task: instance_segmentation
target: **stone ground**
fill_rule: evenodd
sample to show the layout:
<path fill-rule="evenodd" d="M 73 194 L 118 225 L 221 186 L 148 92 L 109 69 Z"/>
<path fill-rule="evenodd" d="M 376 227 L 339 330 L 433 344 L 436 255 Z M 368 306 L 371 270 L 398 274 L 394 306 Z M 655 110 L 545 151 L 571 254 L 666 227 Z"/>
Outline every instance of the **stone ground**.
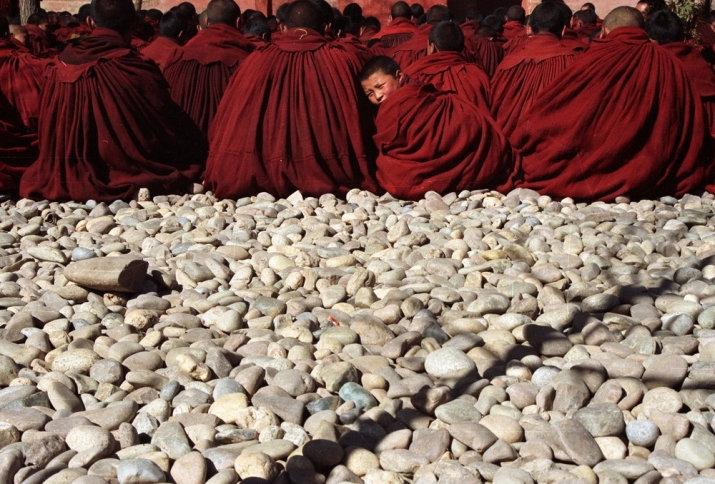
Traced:
<path fill-rule="evenodd" d="M 711 195 L 633 202 L 577 204 L 521 190 L 505 196 L 491 192 L 464 192 L 409 203 L 353 190 L 344 201 L 335 197 L 275 199 L 267 194 L 230 202 L 205 194 L 152 198 L 144 191 L 136 202 L 94 203 L 4 202 L 0 213 L 0 483 L 263 483 L 326 484 L 459 483 L 715 483 L 715 256 L 714 201 Z"/>

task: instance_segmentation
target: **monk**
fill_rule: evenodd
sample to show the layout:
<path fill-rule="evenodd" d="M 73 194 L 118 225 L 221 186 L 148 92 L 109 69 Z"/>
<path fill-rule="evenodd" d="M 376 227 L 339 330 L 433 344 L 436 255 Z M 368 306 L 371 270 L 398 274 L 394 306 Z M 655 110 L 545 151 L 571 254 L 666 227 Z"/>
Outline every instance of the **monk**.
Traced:
<path fill-rule="evenodd" d="M 516 37 L 526 35 L 525 20 L 526 12 L 520 5 L 514 5 L 508 8 L 505 18 L 506 20 L 503 27 L 504 30 L 503 34 L 507 41 Z"/>
<path fill-rule="evenodd" d="M 15 195 L 17 191 L 22 174 L 37 158 L 38 154 L 36 133 L 28 133 L 23 124 L 18 113 L 9 103 L 4 95 L 0 92 L 0 198 L 5 198 L 6 195 Z"/>
<path fill-rule="evenodd" d="M 169 84 L 172 97 L 192 118 L 207 137 L 209 128 L 230 78 L 240 65 L 256 47 L 237 30 L 241 10 L 233 0 L 211 0 L 207 7 L 207 17 L 208 29 L 204 30 L 185 45 L 178 59 L 165 69 L 164 76 Z"/>
<path fill-rule="evenodd" d="M 186 19 L 176 11 L 169 11 L 164 14 L 159 22 L 159 37 L 142 50 L 142 55 L 154 61 L 159 67 L 162 72 L 179 57 L 181 50 L 179 42 L 182 34 L 187 25 Z"/>
<path fill-rule="evenodd" d="M 655 5 L 652 0 L 641 0 L 636 3 L 636 8 L 643 16 L 644 22 L 647 22 L 650 17 L 656 10 Z"/>
<path fill-rule="evenodd" d="M 129 42 L 136 17 L 132 0 L 91 0 L 91 22 L 95 27 L 91 35 L 66 48 L 47 70 L 40 105 L 39 128 L 39 158 L 23 175 L 20 186 L 20 196 L 34 199 L 43 198 L 56 201 L 73 201 L 131 199 L 141 187 L 148 187 L 153 194 L 179 193 L 200 175 L 207 148 L 201 134 L 189 117 L 171 100 L 166 83 L 156 65 L 146 61 L 130 48 Z"/>
<path fill-rule="evenodd" d="M 256 19 L 248 21 L 244 28 L 244 37 L 257 48 L 265 45 L 271 42 L 271 30 L 267 23 L 261 20 Z"/>
<path fill-rule="evenodd" d="M 29 39 L 27 31 L 22 25 L 16 24 L 9 24 L 9 37 L 12 42 L 22 49 L 29 52 Z"/>
<path fill-rule="evenodd" d="M 358 37 L 361 42 L 366 45 L 381 31 L 381 23 L 376 17 L 370 16 L 371 17 L 364 18 L 361 24 Z"/>
<path fill-rule="evenodd" d="M 492 98 L 492 115 L 507 137 L 511 136 L 520 118 L 537 99 L 540 92 L 563 72 L 575 59 L 575 53 L 563 45 L 560 40 L 565 27 L 565 21 L 562 10 L 554 3 L 542 3 L 536 7 L 530 16 L 527 31 L 531 39 L 511 53 L 506 55 L 491 80 Z"/>
<path fill-rule="evenodd" d="M 310 0 L 297 0 L 287 9 L 284 34 L 272 44 L 257 50 L 241 64 L 226 90 L 209 135 L 210 149 L 204 185 L 220 198 L 238 198 L 266 191 L 283 198 L 298 190 L 308 196 L 317 196 L 327 193 L 344 194 L 352 188 L 361 188 L 374 192 L 380 192 L 374 177 L 374 146 L 369 138 L 371 119 L 363 119 L 367 113 L 358 96 L 357 74 L 365 59 L 364 53 L 353 42 L 330 42 L 324 37 L 325 21 L 319 7 Z"/>
<path fill-rule="evenodd" d="M 589 50 L 577 57 L 573 64 L 540 93 L 539 97 L 520 121 L 511 138 L 514 148 L 522 151 L 523 163 L 515 178 L 516 186 L 526 187 L 557 198 L 568 197 L 583 201 L 608 200 L 621 196 L 652 199 L 666 195 L 679 196 L 703 186 L 713 177 L 706 158 L 710 148 L 702 106 L 682 66 L 669 54 L 650 40 L 643 29 L 643 16 L 633 7 L 619 7 L 607 14 L 603 24 L 604 39 L 595 39 Z"/>
<path fill-rule="evenodd" d="M 575 31 L 578 38 L 583 42 L 589 44 L 595 32 L 600 31 L 600 28 L 597 24 L 597 17 L 595 11 L 588 9 L 584 10 L 580 10 L 574 13 L 571 22 L 571 29 Z"/>
<path fill-rule="evenodd" d="M 496 34 L 490 27 L 482 26 L 476 32 L 465 44 L 467 50 L 473 53 L 478 62 L 482 67 L 486 74 L 490 77 L 495 73 L 498 65 L 503 58 L 505 53 L 503 48 L 494 41 Z"/>
<path fill-rule="evenodd" d="M 577 53 L 583 53 L 588 46 L 579 38 L 575 30 L 571 29 L 571 24 L 573 13 L 568 5 L 560 2 L 554 1 L 554 3 L 562 9 L 564 16 L 566 28 L 564 30 L 561 40 L 564 45 Z"/>
<path fill-rule="evenodd" d="M 411 10 L 409 5 L 403 1 L 397 1 L 392 7 L 388 25 L 375 35 L 373 38 L 379 39 L 388 47 L 392 48 L 396 47 L 410 39 L 418 28 L 411 22 Z"/>
<path fill-rule="evenodd" d="M 493 41 L 499 45 L 503 47 L 509 39 L 504 36 L 504 17 L 500 17 L 496 15 L 489 15 L 484 18 L 482 22 L 482 26 L 490 27 L 495 33 Z"/>
<path fill-rule="evenodd" d="M 444 21 L 435 25 L 429 36 L 428 55 L 418 60 L 405 69 L 405 73 L 408 77 L 434 86 L 439 90 L 454 92 L 465 100 L 482 109 L 489 111 L 490 102 L 489 83 L 489 78 L 482 69 L 472 62 L 468 62 L 463 55 L 464 45 L 464 37 L 459 26 L 449 21 Z"/>
<path fill-rule="evenodd" d="M 410 64 L 427 55 L 427 50 L 430 33 L 434 25 L 440 22 L 451 20 L 451 15 L 447 7 L 443 5 L 434 5 L 427 10 L 426 14 L 426 23 L 418 28 L 409 40 L 392 49 L 392 58 L 403 68 L 407 68 Z"/>
<path fill-rule="evenodd" d="M 512 153 L 509 143 L 490 118 L 487 113 L 453 93 L 437 91 L 433 85 L 409 82 L 394 60 L 384 55 L 368 61 L 360 73 L 359 80 L 369 100 L 379 106 L 374 139 L 379 151 L 377 161 L 377 177 L 382 187 L 394 196 L 402 199 L 419 200 L 428 191 L 447 193 L 454 191 L 495 188 L 507 179 L 513 163 Z"/>
<path fill-rule="evenodd" d="M 647 35 L 682 64 L 691 82 L 693 89 L 702 101 L 705 111 L 710 133 L 715 139 L 715 73 L 708 63 L 690 43 L 685 42 L 685 37 L 683 24 L 680 18 L 672 12 L 665 10 L 661 10 L 652 14 L 645 26 Z"/>
<path fill-rule="evenodd" d="M 464 22 L 460 24 L 460 28 L 461 28 L 466 40 L 473 36 L 481 25 L 481 21 L 483 20 L 484 16 L 477 10 L 472 8 L 467 11 Z"/>

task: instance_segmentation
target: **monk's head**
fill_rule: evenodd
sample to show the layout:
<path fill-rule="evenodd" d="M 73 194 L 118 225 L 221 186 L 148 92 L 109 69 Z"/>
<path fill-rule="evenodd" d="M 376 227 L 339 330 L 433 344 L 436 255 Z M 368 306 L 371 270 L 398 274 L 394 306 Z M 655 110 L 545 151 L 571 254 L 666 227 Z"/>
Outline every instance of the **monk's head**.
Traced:
<path fill-rule="evenodd" d="M 527 27 L 527 33 L 534 35 L 550 33 L 561 39 L 565 28 L 565 21 L 562 9 L 554 2 L 540 4 L 534 9 L 529 18 L 529 24 Z"/>
<path fill-rule="evenodd" d="M 584 3 L 581 7 L 580 10 L 591 10 L 595 12 L 595 6 L 593 3 L 587 2 L 588 3 Z"/>
<path fill-rule="evenodd" d="M 404 75 L 396 61 L 388 56 L 377 56 L 366 63 L 360 72 L 358 78 L 365 93 L 369 100 L 374 104 L 378 105 L 385 101 L 390 95 L 398 89 L 404 78 Z"/>
<path fill-rule="evenodd" d="M 24 46 L 29 47 L 29 39 L 27 29 L 23 26 L 19 24 L 9 24 L 9 34 L 10 38 L 15 40 L 18 43 Z M 0 30 L 2 30 L 1 26 Z"/>
<path fill-rule="evenodd" d="M 321 33 L 323 32 L 325 26 L 322 13 L 320 7 L 314 2 L 310 0 L 297 0 L 291 3 L 286 13 L 285 25 L 287 29 L 301 28 L 306 29 L 311 29 Z"/>
<path fill-rule="evenodd" d="M 46 31 L 48 27 L 49 23 L 48 17 L 42 13 L 34 13 L 28 17 L 27 23 L 37 26 L 44 31 Z"/>
<path fill-rule="evenodd" d="M 286 19 L 288 9 L 290 8 L 290 2 L 288 2 L 280 5 L 276 11 L 276 18 L 279 24 L 284 24 Z"/>
<path fill-rule="evenodd" d="M 644 21 L 643 16 L 640 11 L 632 7 L 624 6 L 613 9 L 604 19 L 602 27 L 604 37 L 617 28 L 626 27 L 644 28 Z"/>
<path fill-rule="evenodd" d="M 76 17 L 78 24 L 79 22 L 81 25 L 88 24 L 91 13 L 91 4 L 83 4 L 79 9 Z"/>
<path fill-rule="evenodd" d="M 404 1 L 398 1 L 392 5 L 391 10 L 390 19 L 395 20 L 399 18 L 407 19 L 407 20 L 411 19 L 412 13 L 409 5 Z"/>
<path fill-rule="evenodd" d="M 517 21 L 523 24 L 524 23 L 526 14 L 524 9 L 519 5 L 512 5 L 507 11 L 505 18 L 508 21 Z"/>
<path fill-rule="evenodd" d="M 249 35 L 255 35 L 259 37 L 268 42 L 271 38 L 271 30 L 267 23 L 262 21 L 258 19 L 249 20 L 244 27 L 244 34 Z"/>
<path fill-rule="evenodd" d="M 503 31 L 503 22 L 500 18 L 495 15 L 487 15 L 483 20 L 481 25 L 490 28 L 497 34 Z"/>
<path fill-rule="evenodd" d="M 204 10 L 199 14 L 198 19 L 198 24 L 197 29 L 200 30 L 204 30 L 208 29 L 207 17 L 208 17 L 208 10 Z"/>
<path fill-rule="evenodd" d="M 211 0 L 207 6 L 207 25 L 210 27 L 214 25 L 225 25 L 237 28 L 238 26 L 238 20 L 241 14 L 241 10 L 234 0 Z"/>
<path fill-rule="evenodd" d="M 425 13 L 424 7 L 419 3 L 414 3 L 410 6 L 411 14 L 411 19 L 415 21 L 416 21 L 422 17 Z"/>
<path fill-rule="evenodd" d="M 454 23 L 449 21 L 445 21 L 437 23 L 430 32 L 428 44 L 428 54 L 433 54 L 439 52 L 461 52 L 464 48 L 464 36 L 460 27 Z"/>
<path fill-rule="evenodd" d="M 434 5 L 427 10 L 426 15 L 426 22 L 431 25 L 435 25 L 440 22 L 445 21 L 451 20 L 451 14 L 447 6 L 443 5 Z"/>
<path fill-rule="evenodd" d="M 469 8 L 466 13 L 465 18 L 468 21 L 474 21 L 477 23 L 481 23 L 484 18 L 484 15 L 478 10 L 474 8 Z"/>
<path fill-rule="evenodd" d="M 177 11 L 174 10 L 170 10 L 163 15 L 159 23 L 159 32 L 160 36 L 170 38 L 178 41 L 180 38 L 182 33 L 187 27 L 187 19 Z"/>
<path fill-rule="evenodd" d="M 177 6 L 180 12 L 188 19 L 195 19 L 197 15 L 196 7 L 190 2 L 183 2 L 178 5 Z"/>
<path fill-rule="evenodd" d="M 132 0 L 92 0 L 90 17 L 95 27 L 110 29 L 117 32 L 128 40 L 131 38 L 131 34 L 137 18 Z"/>
<path fill-rule="evenodd" d="M 163 17 L 163 13 L 160 10 L 156 9 L 150 9 L 146 11 L 146 18 L 158 23 L 161 19 Z"/>
<path fill-rule="evenodd" d="M 359 27 L 363 20 L 363 11 L 361 6 L 357 3 L 352 2 L 348 4 L 343 10 L 342 14 L 347 17 L 352 21 L 355 26 Z"/>
<path fill-rule="evenodd" d="M 490 42 L 494 40 L 497 34 L 491 27 L 484 25 L 483 25 L 478 29 L 477 29 L 475 33 L 480 36 L 490 40 Z"/>
<path fill-rule="evenodd" d="M 381 25 L 380 20 L 373 16 L 365 18 L 361 24 L 360 31 L 361 35 L 365 30 L 370 29 L 377 31 L 381 31 Z"/>
<path fill-rule="evenodd" d="M 571 25 L 572 29 L 577 29 L 581 28 L 586 25 L 595 25 L 597 21 L 596 15 L 595 11 L 591 10 L 579 10 L 573 14 Z"/>
<path fill-rule="evenodd" d="M 636 9 L 642 14 L 644 21 L 647 21 L 651 15 L 655 12 L 656 8 L 654 3 L 650 0 L 640 0 L 636 5 Z"/>
<path fill-rule="evenodd" d="M 667 10 L 660 10 L 651 15 L 645 25 L 646 32 L 651 39 L 661 45 L 670 43 L 683 41 L 685 37 L 683 24 L 680 18 L 674 13 Z"/>

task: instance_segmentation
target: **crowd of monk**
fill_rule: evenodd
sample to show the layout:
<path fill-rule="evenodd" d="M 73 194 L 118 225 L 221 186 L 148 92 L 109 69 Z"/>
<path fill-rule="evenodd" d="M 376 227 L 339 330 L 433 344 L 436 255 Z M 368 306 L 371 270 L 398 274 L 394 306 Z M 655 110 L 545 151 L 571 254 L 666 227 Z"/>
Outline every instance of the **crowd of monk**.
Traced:
<path fill-rule="evenodd" d="M 67 201 L 131 199 L 144 186 L 154 194 L 182 193 L 198 181 L 221 198 L 239 198 L 265 191 L 282 198 L 299 189 L 306 196 L 342 195 L 355 188 L 416 200 L 429 191 L 444 193 L 461 190 L 530 188 L 553 197 L 571 197 L 579 201 L 652 198 L 715 190 L 715 71 L 712 66 L 715 17 L 699 21 L 699 44 L 687 38 L 681 18 L 647 0 L 614 9 L 601 20 L 589 2 L 574 14 L 563 1 L 545 0 L 528 15 L 517 5 L 486 16 L 474 11 L 457 20 L 443 4 L 427 9 L 397 1 L 385 26 L 375 17 L 364 18 L 359 4 L 350 4 L 340 13 L 323 0 L 298 0 L 281 5 L 274 17 L 252 10 L 242 12 L 234 0 L 212 0 L 200 15 L 189 2 L 163 13 L 157 10 L 136 12 L 132 0 L 93 0 L 76 14 L 39 12 L 23 26 L 17 18 L 0 15 L 0 192 L 36 199 Z M 0 12 L 11 15 L 8 4 L 0 0 Z"/>

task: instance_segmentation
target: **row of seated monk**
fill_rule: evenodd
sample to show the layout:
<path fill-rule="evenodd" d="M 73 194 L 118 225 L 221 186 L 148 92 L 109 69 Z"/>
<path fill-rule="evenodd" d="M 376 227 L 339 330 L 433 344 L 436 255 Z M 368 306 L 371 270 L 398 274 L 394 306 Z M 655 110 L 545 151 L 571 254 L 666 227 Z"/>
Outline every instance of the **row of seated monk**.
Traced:
<path fill-rule="evenodd" d="M 277 12 L 278 31 L 273 32 L 262 14 L 247 19 L 233 0 L 211 0 L 201 20 L 175 8 L 160 17 L 157 38 L 146 46 L 133 41 L 138 18 L 131 0 L 92 0 L 82 32 L 46 57 L 37 56 L 10 35 L 10 22 L 0 15 L 0 191 L 34 199 L 107 201 L 132 198 L 144 186 L 154 194 L 180 193 L 199 180 L 220 198 L 239 198 L 266 191 L 282 198 L 299 189 L 306 196 L 342 195 L 355 188 L 416 200 L 426 193 L 486 189 L 504 192 L 523 186 L 554 197 L 582 200 L 612 200 L 621 195 L 637 199 L 715 190 L 715 72 L 706 59 L 710 48 L 687 42 L 682 20 L 646 1 L 644 12 L 626 5 L 613 10 L 601 21 L 589 5 L 574 16 L 564 3 L 547 0 L 535 7 L 526 21 L 522 7 L 511 7 L 503 19 L 473 15 L 460 25 L 445 5 L 432 6 L 416 26 L 411 7 L 402 0 L 393 5 L 389 24 L 383 29 L 358 16 L 349 23 L 339 19 L 325 0 L 296 0 Z M 187 41 L 185 32 L 202 28 Z"/>

